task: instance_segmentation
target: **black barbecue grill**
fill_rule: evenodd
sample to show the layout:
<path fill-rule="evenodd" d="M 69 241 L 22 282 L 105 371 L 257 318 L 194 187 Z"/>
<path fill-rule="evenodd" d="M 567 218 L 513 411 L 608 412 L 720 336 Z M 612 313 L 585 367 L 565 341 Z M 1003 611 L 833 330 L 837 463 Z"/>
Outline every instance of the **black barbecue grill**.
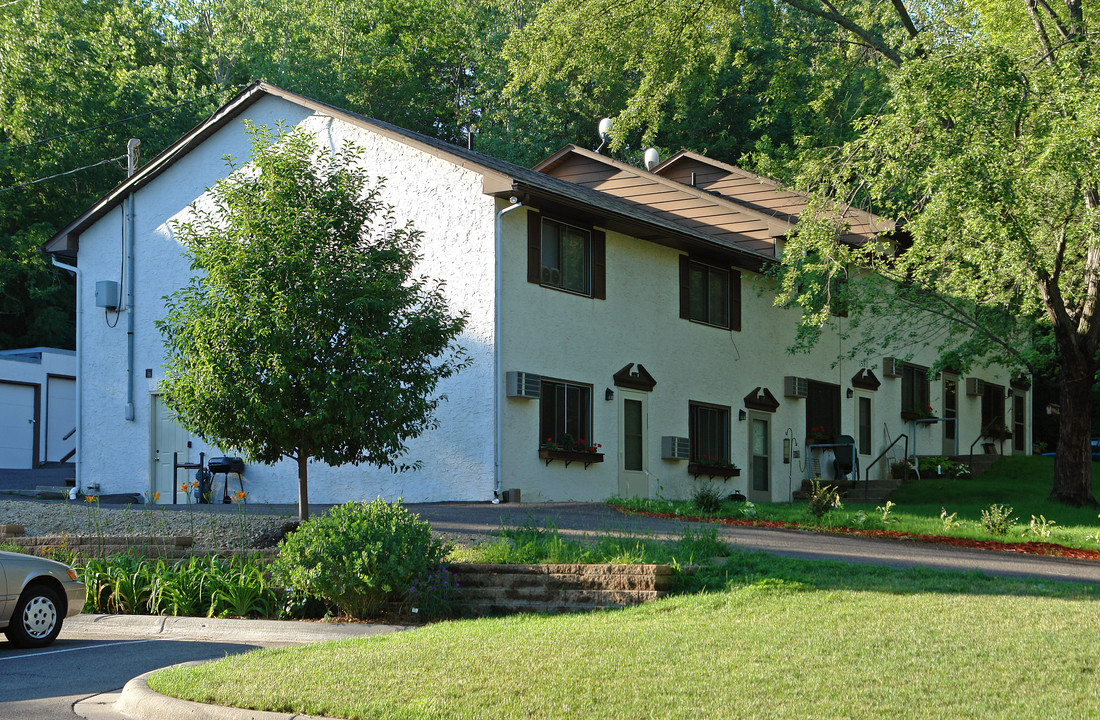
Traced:
<path fill-rule="evenodd" d="M 231 499 L 228 493 L 229 474 L 236 474 L 239 482 L 242 494 L 244 492 L 242 474 L 245 468 L 245 464 L 242 458 L 238 457 L 220 456 L 222 457 L 211 457 L 208 462 L 207 467 L 210 473 L 214 475 L 221 474 L 225 474 L 225 481 L 223 493 L 223 503 L 230 503 Z"/>

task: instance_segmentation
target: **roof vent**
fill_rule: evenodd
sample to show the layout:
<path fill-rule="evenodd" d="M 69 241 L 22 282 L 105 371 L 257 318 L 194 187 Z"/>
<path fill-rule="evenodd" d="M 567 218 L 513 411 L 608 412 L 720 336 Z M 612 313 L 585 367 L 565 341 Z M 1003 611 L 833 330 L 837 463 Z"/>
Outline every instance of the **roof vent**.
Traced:
<path fill-rule="evenodd" d="M 660 163 L 659 154 L 656 148 L 648 148 L 644 154 L 644 162 L 646 169 L 650 171 Z"/>
<path fill-rule="evenodd" d="M 604 147 L 610 138 L 610 133 L 613 127 L 613 121 L 609 118 L 605 117 L 599 121 L 598 128 L 598 132 L 602 142 L 596 150 L 597 154 Z"/>

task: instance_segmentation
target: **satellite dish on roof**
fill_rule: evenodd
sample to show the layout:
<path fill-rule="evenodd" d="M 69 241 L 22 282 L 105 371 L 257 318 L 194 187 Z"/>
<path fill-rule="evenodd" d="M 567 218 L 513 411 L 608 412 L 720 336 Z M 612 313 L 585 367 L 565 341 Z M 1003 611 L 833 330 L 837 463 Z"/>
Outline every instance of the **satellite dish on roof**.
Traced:
<path fill-rule="evenodd" d="M 609 118 L 605 117 L 599 121 L 598 127 L 598 131 L 601 141 L 600 145 L 597 147 L 596 152 L 598 153 L 610 139 L 610 133 L 613 127 L 613 121 Z"/>
<path fill-rule="evenodd" d="M 647 170 L 651 170 L 660 163 L 659 154 L 656 148 L 648 148 L 644 154 L 644 165 Z"/>

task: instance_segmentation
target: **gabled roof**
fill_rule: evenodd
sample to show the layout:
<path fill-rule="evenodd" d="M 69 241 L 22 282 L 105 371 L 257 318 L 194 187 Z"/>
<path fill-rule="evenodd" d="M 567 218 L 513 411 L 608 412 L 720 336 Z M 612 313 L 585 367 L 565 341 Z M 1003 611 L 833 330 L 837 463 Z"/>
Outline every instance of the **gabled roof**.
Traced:
<path fill-rule="evenodd" d="M 244 90 L 172 145 L 150 160 L 125 182 L 114 188 L 51 238 L 44 246 L 45 251 L 75 258 L 81 233 L 116 207 L 131 193 L 154 181 L 167 168 L 245 112 L 252 105 L 266 96 L 278 97 L 324 116 L 333 117 L 434 155 L 481 175 L 484 193 L 497 197 L 516 199 L 545 211 L 564 211 L 605 228 L 678 249 L 716 252 L 727 256 L 731 263 L 755 271 L 774 260 L 773 238 L 783 234 L 790 225 L 788 219 L 724 199 L 572 146 L 539 165 L 539 170 L 548 167 L 555 157 L 599 158 L 629 186 L 631 175 L 642 179 L 663 198 L 634 195 L 615 189 L 615 181 L 601 188 L 582 182 L 571 182 L 534 169 L 530 169 L 323 103 L 260 81 Z M 701 202 L 713 216 L 691 214 Z"/>
<path fill-rule="evenodd" d="M 717 243 L 775 257 L 775 238 L 785 236 L 791 229 L 793 224 L 788 218 L 737 203 L 697 188 L 689 186 L 574 145 L 569 145 L 536 165 L 534 170 L 635 203 L 658 215 L 711 236 Z"/>
<path fill-rule="evenodd" d="M 785 189 L 775 181 L 690 151 L 682 150 L 654 168 L 653 173 L 682 184 L 724 197 L 740 205 L 795 223 L 808 204 L 808 197 L 801 193 Z M 879 233 L 895 229 L 893 222 L 868 212 L 849 207 L 844 210 L 843 218 L 848 230 L 840 235 L 841 240 L 855 244 L 865 243 Z"/>

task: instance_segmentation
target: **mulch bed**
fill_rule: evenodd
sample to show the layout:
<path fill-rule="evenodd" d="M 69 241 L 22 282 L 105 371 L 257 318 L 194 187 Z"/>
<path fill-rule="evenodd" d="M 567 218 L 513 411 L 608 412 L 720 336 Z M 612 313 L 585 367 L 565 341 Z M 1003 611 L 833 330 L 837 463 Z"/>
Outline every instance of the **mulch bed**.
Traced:
<path fill-rule="evenodd" d="M 1100 551 L 1068 547 L 1040 541 L 1006 542 L 920 534 L 886 530 L 845 527 L 809 527 L 791 522 L 748 519 L 688 516 L 615 507 L 621 512 L 662 519 L 676 519 L 693 522 L 705 522 L 736 526 L 799 530 L 850 535 L 874 538 L 912 541 L 986 550 L 994 550 L 1100 561 Z"/>

